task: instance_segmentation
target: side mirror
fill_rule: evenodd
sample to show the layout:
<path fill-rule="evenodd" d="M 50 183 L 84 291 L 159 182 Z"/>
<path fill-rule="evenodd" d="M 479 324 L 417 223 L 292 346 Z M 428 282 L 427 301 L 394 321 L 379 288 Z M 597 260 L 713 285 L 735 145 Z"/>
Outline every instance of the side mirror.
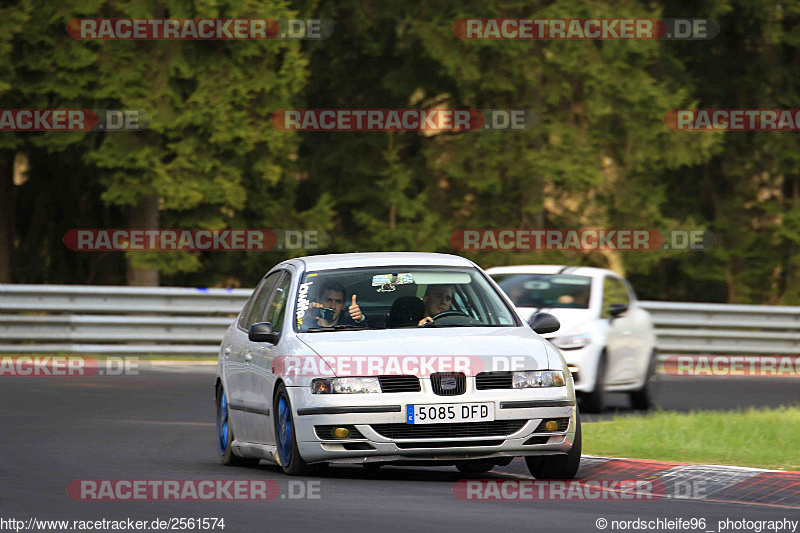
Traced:
<path fill-rule="evenodd" d="M 554 315 L 543 312 L 533 314 L 529 324 L 534 331 L 539 334 L 545 334 L 554 332 L 560 329 L 560 322 Z"/>
<path fill-rule="evenodd" d="M 626 312 L 630 307 L 626 304 L 611 304 L 609 307 L 609 313 L 612 320 L 620 316 Z"/>
<path fill-rule="evenodd" d="M 269 322 L 265 322 L 261 323 L 256 323 L 252 324 L 249 330 L 248 335 L 249 340 L 253 342 L 266 342 L 274 344 L 276 343 L 278 335 L 273 332 L 272 324 Z"/>

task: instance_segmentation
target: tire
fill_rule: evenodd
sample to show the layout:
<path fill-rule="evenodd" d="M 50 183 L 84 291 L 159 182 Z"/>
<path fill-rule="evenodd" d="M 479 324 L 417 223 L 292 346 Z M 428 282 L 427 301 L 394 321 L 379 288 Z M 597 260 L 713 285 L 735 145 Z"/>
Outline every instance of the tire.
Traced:
<path fill-rule="evenodd" d="M 582 433 L 580 419 L 580 415 L 576 413 L 576 421 L 577 425 L 574 443 L 570 451 L 565 455 L 541 456 L 529 456 L 525 457 L 526 463 L 531 474 L 537 479 L 573 479 L 575 476 L 580 466 L 582 442 Z"/>
<path fill-rule="evenodd" d="M 460 472 L 470 474 L 477 474 L 489 472 L 495 465 L 494 463 L 476 462 L 472 462 L 468 463 L 462 463 L 455 466 Z"/>
<path fill-rule="evenodd" d="M 285 386 L 281 383 L 277 388 L 274 401 L 274 422 L 277 452 L 276 457 L 280 466 L 287 475 L 297 476 L 311 473 L 314 469 L 302 459 L 298 450 L 297 441 L 290 400 Z"/>
<path fill-rule="evenodd" d="M 220 459 L 223 464 L 231 466 L 244 466 L 253 467 L 258 465 L 261 460 L 257 458 L 243 458 L 234 454 L 232 446 L 232 442 L 235 440 L 232 427 L 229 418 L 229 411 L 226 393 L 221 384 L 217 388 L 216 400 L 217 408 L 217 428 L 218 454 Z"/>
<path fill-rule="evenodd" d="M 630 393 L 631 407 L 636 410 L 648 410 L 653 406 L 654 400 L 654 391 L 656 375 L 655 371 L 657 355 L 654 349 L 649 362 L 645 382 L 642 388 Z"/>
<path fill-rule="evenodd" d="M 602 352 L 598 364 L 598 369 L 596 375 L 594 390 L 589 393 L 584 393 L 582 396 L 581 410 L 588 413 L 601 413 L 605 405 L 605 379 L 607 362 L 605 352 Z"/>

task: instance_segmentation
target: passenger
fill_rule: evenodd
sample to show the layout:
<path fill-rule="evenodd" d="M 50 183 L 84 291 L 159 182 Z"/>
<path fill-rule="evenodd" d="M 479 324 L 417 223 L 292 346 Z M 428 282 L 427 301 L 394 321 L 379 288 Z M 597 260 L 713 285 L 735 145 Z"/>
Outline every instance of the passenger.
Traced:
<path fill-rule="evenodd" d="M 423 298 L 423 302 L 425 306 L 425 317 L 419 321 L 418 326 L 422 326 L 434 322 L 432 317 L 450 309 L 453 298 L 453 290 L 451 286 L 447 285 L 429 285 Z"/>
<path fill-rule="evenodd" d="M 347 313 L 344 313 L 346 294 L 345 286 L 336 281 L 330 280 L 322 283 L 316 301 L 310 303 L 309 307 L 317 310 L 312 318 L 316 319 L 317 323 L 319 327 L 329 327 L 337 325 L 360 325 L 367 326 L 365 318 L 356 302 L 356 294 L 352 295 L 351 303 L 347 309 Z"/>

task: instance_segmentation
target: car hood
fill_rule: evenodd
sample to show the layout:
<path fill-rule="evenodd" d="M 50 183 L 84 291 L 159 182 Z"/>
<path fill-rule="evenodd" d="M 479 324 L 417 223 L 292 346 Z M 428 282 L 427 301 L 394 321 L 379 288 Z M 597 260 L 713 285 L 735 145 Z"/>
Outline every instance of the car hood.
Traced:
<path fill-rule="evenodd" d="M 551 339 L 556 338 L 583 324 L 594 321 L 594 314 L 592 310 L 588 309 L 552 308 L 530 308 L 524 307 L 522 308 L 517 308 L 519 312 L 526 321 L 529 321 L 532 316 L 535 312 L 544 312 L 552 314 L 558 319 L 561 325 L 560 329 L 553 333 L 543 335 L 544 338 Z"/>
<path fill-rule="evenodd" d="M 511 368 L 503 365 L 514 364 L 514 368 L 530 370 L 551 368 L 547 350 L 541 338 L 528 327 L 506 327 L 488 328 L 412 328 L 358 331 L 320 332 L 298 334 L 298 338 L 320 356 L 397 356 L 434 357 L 465 356 L 470 358 L 470 374 L 474 375 L 477 371 L 505 370 Z M 561 367 L 560 361 L 554 361 L 557 369 Z"/>

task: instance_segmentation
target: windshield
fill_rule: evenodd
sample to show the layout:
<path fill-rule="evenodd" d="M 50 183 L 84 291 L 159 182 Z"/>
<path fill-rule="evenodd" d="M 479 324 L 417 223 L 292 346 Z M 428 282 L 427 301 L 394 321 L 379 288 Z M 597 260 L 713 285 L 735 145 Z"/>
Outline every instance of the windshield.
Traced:
<path fill-rule="evenodd" d="M 551 274 L 493 274 L 492 277 L 509 297 L 516 307 L 557 308 L 566 308 L 589 309 L 591 278 L 586 276 Z"/>
<path fill-rule="evenodd" d="M 303 332 L 333 331 L 355 329 L 381 329 L 442 327 L 517 326 L 513 313 L 477 269 L 464 267 L 384 267 L 331 270 L 305 273 L 298 288 L 295 324 L 296 331 Z"/>

